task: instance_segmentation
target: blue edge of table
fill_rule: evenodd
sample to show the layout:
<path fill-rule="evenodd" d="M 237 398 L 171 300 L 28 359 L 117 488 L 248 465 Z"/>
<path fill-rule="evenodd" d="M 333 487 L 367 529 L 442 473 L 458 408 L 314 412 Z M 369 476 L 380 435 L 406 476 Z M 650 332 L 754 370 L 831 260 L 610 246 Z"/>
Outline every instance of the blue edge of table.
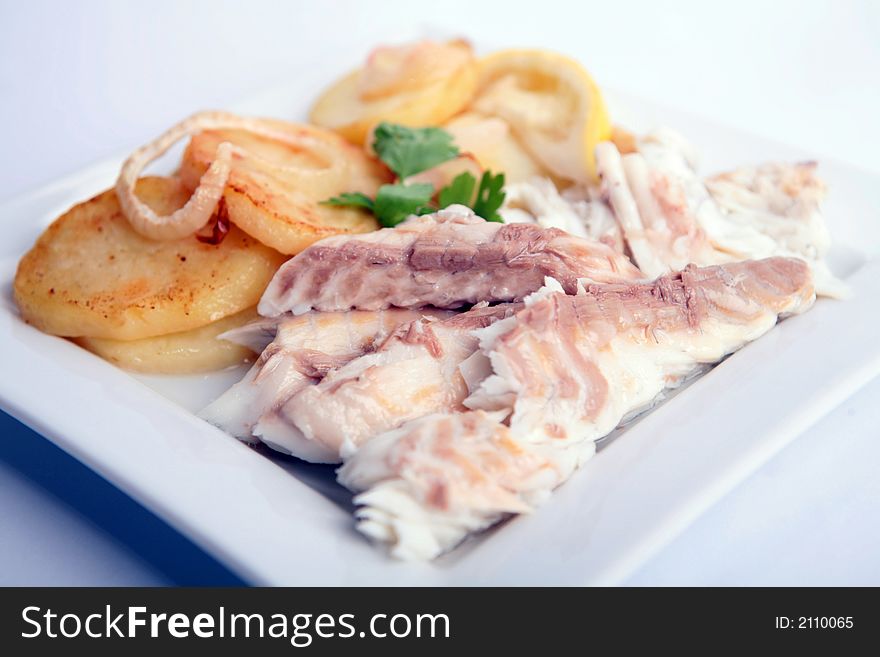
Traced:
<path fill-rule="evenodd" d="M 185 586 L 233 586 L 247 584 L 236 575 L 184 536 L 91 470 L 44 438 L 6 413 L 0 412 L 0 462 L 8 465 L 75 512 L 87 518 L 141 559 L 147 562 L 173 584 Z"/>

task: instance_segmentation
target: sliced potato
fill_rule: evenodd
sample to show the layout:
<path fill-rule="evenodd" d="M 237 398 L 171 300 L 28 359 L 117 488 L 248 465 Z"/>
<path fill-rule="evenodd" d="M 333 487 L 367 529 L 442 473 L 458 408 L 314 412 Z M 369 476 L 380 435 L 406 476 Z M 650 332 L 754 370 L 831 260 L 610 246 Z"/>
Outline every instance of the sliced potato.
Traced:
<path fill-rule="evenodd" d="M 255 354 L 248 348 L 216 338 L 222 333 L 238 327 L 258 317 L 254 307 L 239 313 L 191 330 L 154 337 L 128 341 L 98 338 L 80 337 L 73 340 L 78 344 L 116 365 L 129 370 L 145 373 L 170 374 L 188 374 L 218 370 L 252 360 Z"/>
<path fill-rule="evenodd" d="M 505 120 L 497 117 L 488 117 L 472 112 L 466 112 L 450 120 L 444 127 L 453 137 L 455 142 L 463 152 L 470 153 L 475 157 L 482 167 L 495 173 L 504 172 L 507 184 L 525 181 L 535 177 L 545 177 L 549 174 L 521 145 Z"/>
<path fill-rule="evenodd" d="M 445 43 L 424 41 L 404 46 L 379 48 L 370 55 L 364 67 L 345 76 L 322 94 L 311 109 L 310 122 L 337 132 L 353 143 L 362 145 L 373 127 L 382 120 L 414 127 L 440 125 L 467 106 L 474 94 L 477 78 L 477 68 L 469 43 L 458 40 Z"/>
<path fill-rule="evenodd" d="M 202 132 L 192 138 L 184 154 L 179 175 L 186 186 L 193 190 L 212 161 L 218 145 L 225 141 L 238 145 L 249 155 L 236 158 L 223 196 L 231 222 L 261 242 L 285 254 L 294 255 L 315 241 L 336 234 L 369 232 L 379 227 L 373 215 L 359 209 L 325 206 L 321 202 L 344 192 L 362 192 L 373 196 L 380 185 L 391 180 L 388 171 L 375 160 L 334 133 L 311 126 L 267 120 L 267 124 L 291 136 L 297 146 L 240 130 L 215 130 Z"/>
<path fill-rule="evenodd" d="M 611 137 L 611 127 L 605 104 L 598 87 L 587 72 L 578 62 L 559 54 L 540 50 L 505 50 L 493 54 L 481 60 L 477 94 L 471 109 L 484 115 L 502 118 L 510 125 L 519 141 L 550 173 L 567 180 L 584 183 L 595 179 L 594 151 L 596 144 Z"/>
<path fill-rule="evenodd" d="M 14 296 L 24 319 L 46 333 L 71 337 L 80 336 L 132 340 L 188 330 L 219 320 L 255 305 L 272 276 L 286 258 L 233 226 L 221 245 L 208 245 L 193 236 L 173 241 L 152 241 L 136 233 L 122 214 L 115 191 L 110 190 L 71 208 L 44 231 L 34 246 L 20 261 L 14 283 Z M 136 189 L 140 198 L 157 212 L 168 213 L 184 205 L 189 194 L 176 178 L 141 178 Z"/>

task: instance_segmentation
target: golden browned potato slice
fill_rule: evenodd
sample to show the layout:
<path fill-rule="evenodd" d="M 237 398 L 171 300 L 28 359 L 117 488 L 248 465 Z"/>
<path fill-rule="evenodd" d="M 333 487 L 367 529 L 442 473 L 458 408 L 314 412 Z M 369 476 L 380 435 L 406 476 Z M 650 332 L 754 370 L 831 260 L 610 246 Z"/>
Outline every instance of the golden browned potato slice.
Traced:
<path fill-rule="evenodd" d="M 207 325 L 186 331 L 131 341 L 83 337 L 73 339 L 80 345 L 112 363 L 126 369 L 144 373 L 169 374 L 185 374 L 215 371 L 252 360 L 254 353 L 246 347 L 218 339 L 218 335 L 257 318 L 255 309 L 251 308 Z"/>
<path fill-rule="evenodd" d="M 425 41 L 398 47 L 381 47 L 372 52 L 364 67 L 344 77 L 322 94 L 310 112 L 310 122 L 337 132 L 352 142 L 362 145 L 375 124 L 385 121 L 416 127 L 442 124 L 467 106 L 474 94 L 477 82 L 477 67 L 470 45 L 463 41 L 458 40 L 445 43 Z"/>
<path fill-rule="evenodd" d="M 373 215 L 358 209 L 325 206 L 321 202 L 344 192 L 361 192 L 373 196 L 380 185 L 390 180 L 388 171 L 374 159 L 332 132 L 309 126 L 276 121 L 265 121 L 271 126 L 290 135 L 297 146 L 240 130 L 215 130 L 202 132 L 192 138 L 184 154 L 180 175 L 185 185 L 194 189 L 213 159 L 218 145 L 225 141 L 238 145 L 249 154 L 235 160 L 224 195 L 230 221 L 261 242 L 285 254 L 294 255 L 316 240 L 336 234 L 369 232 L 379 227 Z"/>
<path fill-rule="evenodd" d="M 194 235 L 177 241 L 151 241 L 135 232 L 121 212 L 115 191 L 110 190 L 77 205 L 52 223 L 20 262 L 14 283 L 14 296 L 24 319 L 46 333 L 72 337 L 79 336 L 131 340 L 193 329 L 254 306 L 285 257 L 263 245 L 234 226 L 220 245 L 203 244 Z M 152 177 L 139 180 L 137 194 L 157 212 L 170 213 L 183 205 L 189 195 L 177 179 Z"/>

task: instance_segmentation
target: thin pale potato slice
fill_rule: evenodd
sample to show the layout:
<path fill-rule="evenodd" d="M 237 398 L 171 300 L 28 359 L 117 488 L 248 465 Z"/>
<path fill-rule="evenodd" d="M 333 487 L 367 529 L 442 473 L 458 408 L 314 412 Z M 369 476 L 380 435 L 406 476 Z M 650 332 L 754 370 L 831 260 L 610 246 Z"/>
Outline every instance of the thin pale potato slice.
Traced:
<path fill-rule="evenodd" d="M 322 94 L 311 109 L 310 118 L 311 123 L 333 130 L 355 144 L 362 145 L 373 127 L 382 121 L 417 127 L 440 125 L 466 107 L 474 95 L 477 82 L 477 68 L 470 45 L 462 40 L 443 43 L 425 41 L 398 47 L 383 47 L 375 50 L 369 57 L 364 67 L 345 76 Z"/>
<path fill-rule="evenodd" d="M 213 130 L 200 133 L 192 138 L 184 154 L 179 174 L 186 186 L 193 190 L 212 161 L 219 143 L 227 141 L 241 147 L 248 155 L 236 158 L 224 194 L 224 198 L 230 221 L 261 242 L 285 254 L 294 255 L 315 241 L 336 234 L 369 232 L 379 227 L 374 217 L 361 209 L 325 206 L 321 202 L 344 192 L 361 192 L 373 196 L 380 185 L 390 180 L 390 174 L 381 164 L 334 133 L 311 126 L 267 120 L 267 124 L 294 137 L 301 148 L 241 130 Z"/>
<path fill-rule="evenodd" d="M 152 241 L 136 233 L 122 214 L 114 189 L 75 206 L 53 222 L 20 261 L 14 283 L 14 296 L 24 320 L 47 333 L 70 337 L 85 336 L 123 340 L 132 340 L 194 329 L 256 305 L 272 276 L 286 258 L 233 226 L 220 245 L 203 244 L 194 236 L 172 241 Z M 157 212 L 170 213 L 183 205 L 190 194 L 176 178 L 149 177 L 138 181 L 137 195 Z"/>
<path fill-rule="evenodd" d="M 457 146 L 464 152 L 472 154 L 483 168 L 495 173 L 504 172 L 505 182 L 509 184 L 526 181 L 536 177 L 548 177 L 548 173 L 524 148 L 514 135 L 510 127 L 503 118 L 483 116 L 473 112 L 465 112 L 453 118 L 443 127 L 452 135 Z"/>
<path fill-rule="evenodd" d="M 254 307 L 239 313 L 191 330 L 154 337 L 128 341 L 86 337 L 74 338 L 76 343 L 108 361 L 125 369 L 144 373 L 167 374 L 187 374 L 214 371 L 253 360 L 254 353 L 246 347 L 216 338 L 222 333 L 241 326 L 259 317 Z"/>

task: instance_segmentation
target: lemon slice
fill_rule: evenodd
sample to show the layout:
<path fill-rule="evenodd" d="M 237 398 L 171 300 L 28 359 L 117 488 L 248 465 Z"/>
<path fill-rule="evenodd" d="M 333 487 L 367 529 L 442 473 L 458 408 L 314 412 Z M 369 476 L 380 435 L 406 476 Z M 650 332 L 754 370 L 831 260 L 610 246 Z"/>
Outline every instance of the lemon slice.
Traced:
<path fill-rule="evenodd" d="M 403 46 L 377 48 L 368 58 L 364 67 L 344 77 L 321 95 L 310 111 L 310 122 L 334 131 L 354 143 L 362 145 L 373 127 L 382 120 L 414 127 L 442 124 L 463 109 L 472 98 L 476 87 L 477 67 L 470 45 L 460 39 L 444 43 L 423 41 Z"/>
<path fill-rule="evenodd" d="M 599 88 L 580 64 L 565 56 L 541 50 L 506 50 L 488 56 L 480 62 L 477 96 L 470 108 L 484 115 L 503 118 L 527 150 L 551 173 L 561 178 L 579 182 L 590 182 L 595 176 L 594 150 L 597 143 L 608 139 L 611 134 L 611 125 Z"/>

